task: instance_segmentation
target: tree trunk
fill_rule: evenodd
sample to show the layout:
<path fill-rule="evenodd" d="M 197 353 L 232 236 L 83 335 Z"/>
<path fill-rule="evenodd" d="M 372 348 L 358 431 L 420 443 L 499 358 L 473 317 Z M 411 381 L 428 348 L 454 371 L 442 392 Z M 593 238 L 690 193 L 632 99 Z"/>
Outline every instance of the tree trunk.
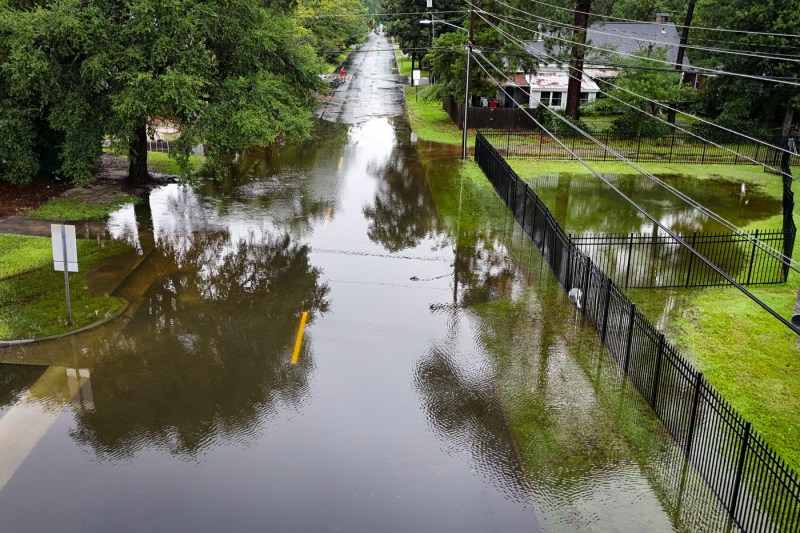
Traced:
<path fill-rule="evenodd" d="M 689 30 L 692 22 L 695 5 L 695 0 L 689 0 L 687 11 L 679 43 L 676 59 L 675 69 L 682 73 L 686 45 L 688 41 Z M 676 111 L 679 105 L 675 102 L 671 102 L 667 120 L 670 126 L 671 131 L 675 130 Z M 678 82 L 679 84 L 683 82 L 683 75 L 682 75 Z"/>
<path fill-rule="evenodd" d="M 129 147 L 129 172 L 128 181 L 132 184 L 140 184 L 149 181 L 150 177 L 148 173 L 147 162 L 147 150 L 148 149 L 146 124 L 143 124 L 135 129 L 133 138 Z"/>
<path fill-rule="evenodd" d="M 565 115 L 576 121 L 580 119 L 580 101 L 581 83 L 583 75 L 583 67 L 585 51 L 586 33 L 591 5 L 591 0 L 578 0 L 574 12 L 574 27 L 572 39 L 571 61 L 569 68 L 569 75 Z"/>
<path fill-rule="evenodd" d="M 790 101 L 787 105 L 782 126 L 781 133 L 781 137 L 788 137 L 791 130 L 795 110 L 794 110 Z"/>

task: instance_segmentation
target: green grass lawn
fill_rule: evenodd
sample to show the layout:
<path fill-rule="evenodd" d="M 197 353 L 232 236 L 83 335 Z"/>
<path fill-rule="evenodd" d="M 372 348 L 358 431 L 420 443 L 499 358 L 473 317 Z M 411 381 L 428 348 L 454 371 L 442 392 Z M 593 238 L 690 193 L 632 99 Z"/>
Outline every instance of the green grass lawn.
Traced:
<path fill-rule="evenodd" d="M 659 322 L 667 336 L 687 358 L 741 415 L 752 422 L 754 427 L 795 470 L 800 470 L 800 352 L 796 336 L 742 293 L 734 288 L 705 288 L 700 289 L 666 290 L 638 289 L 628 291 L 629 297 L 653 323 Z M 695 165 L 642 163 L 642 167 L 654 174 L 686 174 L 701 180 L 718 177 L 760 185 L 766 193 L 777 198 L 782 197 L 780 179 L 755 165 Z M 787 285 L 751 287 L 750 291 L 788 319 L 792 314 L 800 281 L 800 274 L 791 271 Z M 512 160 L 508 161 L 521 177 L 533 177 L 544 173 L 565 172 L 584 173 L 586 169 L 579 162 L 522 160 Z M 593 163 L 592 167 L 604 173 L 632 172 L 630 168 L 620 163 Z M 781 215 L 755 222 L 744 230 L 781 228 Z M 797 239 L 793 257 L 800 258 L 800 239 Z"/>
<path fill-rule="evenodd" d="M 440 143 L 462 145 L 462 132 L 455 125 L 442 107 L 442 103 L 438 101 L 426 101 L 423 97 L 425 88 L 419 88 L 419 96 L 415 96 L 415 87 L 405 87 L 405 94 L 406 106 L 408 117 L 412 128 L 420 141 L 431 141 Z M 476 130 L 468 130 L 468 147 L 474 147 Z"/>
<path fill-rule="evenodd" d="M 156 152 L 148 152 L 148 171 L 164 174 L 180 175 L 180 169 L 176 161 L 169 157 L 168 153 Z M 191 155 L 189 159 L 193 172 L 202 167 L 206 158 L 203 156 Z"/>
<path fill-rule="evenodd" d="M 403 54 L 397 46 L 395 52 L 398 68 L 399 75 L 411 77 L 412 75 L 412 58 Z M 425 77 L 429 76 L 429 70 L 421 70 L 421 76 Z M 419 59 L 418 57 L 414 66 L 418 69 L 420 68 Z"/>
<path fill-rule="evenodd" d="M 113 199 L 95 198 L 90 194 L 82 194 L 55 198 L 28 213 L 29 217 L 53 220 L 74 221 L 102 219 L 112 212 L 129 203 L 137 204 L 142 202 L 142 197 L 125 194 L 118 194 Z"/>
<path fill-rule="evenodd" d="M 70 289 L 74 326 L 66 326 L 66 310 L 63 273 L 54 271 L 52 266 L 51 243 L 50 238 L 9 235 L 0 235 L 0 340 L 41 337 L 67 332 L 95 322 L 118 311 L 125 304 L 122 300 L 110 297 L 96 297 L 90 291 L 86 282 L 86 272 L 93 263 L 131 249 L 127 245 L 114 241 L 78 240 L 79 273 L 70 273 Z"/>

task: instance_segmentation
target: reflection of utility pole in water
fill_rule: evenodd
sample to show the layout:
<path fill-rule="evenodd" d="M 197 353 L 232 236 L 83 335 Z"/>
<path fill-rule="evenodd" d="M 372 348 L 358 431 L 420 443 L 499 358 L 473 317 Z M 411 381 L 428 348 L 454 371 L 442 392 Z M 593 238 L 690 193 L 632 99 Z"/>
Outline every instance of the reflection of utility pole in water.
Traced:
<path fill-rule="evenodd" d="M 558 177 L 557 192 L 554 213 L 553 213 L 556 220 L 564 227 L 568 227 L 568 208 L 572 177 L 572 173 L 560 173 Z"/>
<path fill-rule="evenodd" d="M 65 403 L 71 403 L 76 409 L 87 410 L 94 410 L 89 370 L 69 368 L 50 366 L 41 376 L 0 419 L 0 491 L 4 488 L 41 440 L 61 413 Z M 64 384 L 65 376 L 67 381 L 66 394 Z"/>

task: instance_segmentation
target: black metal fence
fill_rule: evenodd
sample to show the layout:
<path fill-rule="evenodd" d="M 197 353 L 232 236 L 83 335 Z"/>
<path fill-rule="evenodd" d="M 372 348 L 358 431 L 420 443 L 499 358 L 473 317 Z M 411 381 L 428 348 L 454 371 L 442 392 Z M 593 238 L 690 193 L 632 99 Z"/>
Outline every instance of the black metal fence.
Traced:
<path fill-rule="evenodd" d="M 742 285 L 769 284 L 785 283 L 787 272 L 780 258 L 784 248 L 784 235 L 782 230 L 763 231 L 757 229 L 754 238 L 770 247 L 772 251 L 765 250 L 748 237 L 731 232 L 678 235 L 679 240 L 662 232 L 656 226 L 653 234 L 638 234 L 570 235 L 569 239 L 607 275 L 618 285 L 626 288 L 666 288 L 720 286 L 730 284 L 725 278 L 701 261 L 680 242 L 686 242 Z"/>
<path fill-rule="evenodd" d="M 737 525 L 746 531 L 800 531 L 800 482 L 796 473 L 781 460 L 752 428 L 703 378 L 638 310 L 612 279 L 571 241 L 539 198 L 515 173 L 481 133 L 476 138 L 475 158 L 515 218 L 540 251 L 565 289 L 579 288 L 580 308 L 586 320 L 595 328 L 611 355 L 645 399 L 684 452 L 687 459 L 704 479 L 726 508 Z"/>
<path fill-rule="evenodd" d="M 754 164 L 753 161 L 778 168 L 781 163 L 781 151 L 750 141 L 721 144 L 722 148 L 699 139 L 687 133 L 676 131 L 661 137 L 633 136 L 622 136 L 607 131 L 592 133 L 600 142 L 634 162 L 698 163 L 703 164 Z M 481 131 L 485 138 L 506 158 L 557 160 L 575 159 L 573 155 L 542 130 L 522 131 L 509 131 Z M 604 148 L 580 135 L 574 134 L 561 137 L 562 142 L 580 158 L 589 161 L 618 161 L 617 157 Z M 794 153 L 790 160 L 790 165 L 800 165 L 800 155 Z M 771 139 L 770 143 L 780 147 L 787 143 L 784 139 Z"/>

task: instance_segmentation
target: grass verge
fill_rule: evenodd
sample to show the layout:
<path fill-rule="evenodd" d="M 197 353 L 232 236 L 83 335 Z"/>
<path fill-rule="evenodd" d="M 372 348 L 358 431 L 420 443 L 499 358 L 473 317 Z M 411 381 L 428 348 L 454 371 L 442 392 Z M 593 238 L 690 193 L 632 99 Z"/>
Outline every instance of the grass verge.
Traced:
<path fill-rule="evenodd" d="M 405 87 L 405 94 L 406 108 L 411 127 L 420 141 L 429 141 L 447 144 L 462 145 L 462 132 L 458 129 L 444 110 L 440 101 L 428 101 L 424 99 L 425 88 L 419 88 L 419 95 L 415 95 L 416 87 Z M 467 134 L 468 147 L 474 147 L 476 130 L 470 129 Z"/>
<path fill-rule="evenodd" d="M 397 46 L 395 49 L 395 55 L 398 67 L 398 72 L 400 75 L 409 77 L 412 76 L 412 58 L 403 54 Z M 421 70 L 421 76 L 425 77 L 429 77 L 429 70 Z M 419 61 L 417 60 L 414 66 L 419 68 Z"/>
<path fill-rule="evenodd" d="M 0 252 L 11 251 L 0 255 L 0 340 L 42 337 L 71 331 L 90 324 L 104 317 L 113 315 L 125 303 L 118 298 L 93 296 L 86 283 L 86 273 L 92 264 L 102 259 L 113 256 L 130 249 L 127 245 L 114 241 L 78 240 L 79 273 L 70 273 L 70 290 L 74 326 L 66 326 L 66 311 L 63 274 L 52 269 L 50 239 L 43 237 L 0 235 Z"/>

